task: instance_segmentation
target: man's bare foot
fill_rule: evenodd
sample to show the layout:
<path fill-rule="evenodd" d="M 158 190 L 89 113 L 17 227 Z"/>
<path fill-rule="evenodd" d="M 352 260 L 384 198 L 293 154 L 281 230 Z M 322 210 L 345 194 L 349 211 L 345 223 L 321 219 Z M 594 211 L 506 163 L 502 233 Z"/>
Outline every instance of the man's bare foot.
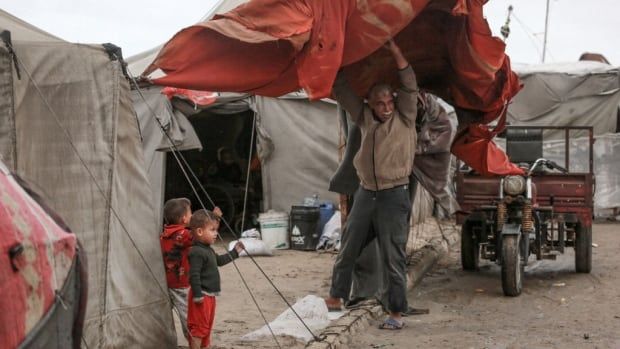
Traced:
<path fill-rule="evenodd" d="M 324 299 L 328 309 L 328 311 L 341 311 L 342 309 L 342 301 L 340 298 L 328 297 Z"/>

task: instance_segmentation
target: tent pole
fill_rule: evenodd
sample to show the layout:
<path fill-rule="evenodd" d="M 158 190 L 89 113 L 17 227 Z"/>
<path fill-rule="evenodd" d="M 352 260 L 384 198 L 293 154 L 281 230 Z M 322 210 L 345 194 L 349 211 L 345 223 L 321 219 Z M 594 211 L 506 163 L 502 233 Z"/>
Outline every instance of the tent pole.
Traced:
<path fill-rule="evenodd" d="M 348 130 L 348 128 L 345 110 L 341 106 L 340 104 L 337 104 L 337 110 L 339 126 L 338 158 L 340 163 L 342 162 L 346 146 L 346 136 L 345 129 Z M 339 203 L 341 215 L 341 226 L 343 227 L 347 219 L 348 215 L 348 196 L 344 194 L 339 194 Z"/>

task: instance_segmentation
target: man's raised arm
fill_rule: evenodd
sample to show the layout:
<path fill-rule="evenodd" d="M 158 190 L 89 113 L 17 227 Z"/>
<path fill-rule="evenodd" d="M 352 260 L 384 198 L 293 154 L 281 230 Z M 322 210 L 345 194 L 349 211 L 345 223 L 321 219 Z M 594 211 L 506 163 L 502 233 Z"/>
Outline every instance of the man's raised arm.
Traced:
<path fill-rule="evenodd" d="M 417 99 L 419 91 L 415 74 L 409 63 L 404 56 L 399 48 L 391 38 L 386 45 L 391 52 L 396 62 L 398 70 L 401 86 L 398 90 L 397 105 L 396 105 L 399 112 L 406 118 L 411 121 L 411 125 L 414 125 L 417 115 Z"/>
<path fill-rule="evenodd" d="M 357 125 L 361 124 L 363 117 L 364 100 L 360 97 L 352 90 L 344 76 L 344 72 L 340 71 L 337 76 L 332 89 L 332 92 L 337 102 L 349 113 L 352 120 Z"/>

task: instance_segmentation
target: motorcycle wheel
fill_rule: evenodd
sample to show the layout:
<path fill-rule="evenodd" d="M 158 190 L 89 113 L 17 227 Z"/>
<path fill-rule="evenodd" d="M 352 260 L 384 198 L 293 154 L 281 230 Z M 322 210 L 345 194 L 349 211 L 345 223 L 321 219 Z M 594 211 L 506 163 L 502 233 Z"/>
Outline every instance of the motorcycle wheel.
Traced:
<path fill-rule="evenodd" d="M 575 262 L 576 272 L 581 273 L 590 273 L 592 268 L 592 227 L 585 227 L 581 224 L 578 224 L 575 228 L 575 242 L 574 246 L 575 250 Z"/>
<path fill-rule="evenodd" d="M 474 237 L 473 230 L 473 223 L 467 221 L 462 224 L 461 239 L 461 261 L 463 270 L 471 271 L 478 270 L 479 266 L 479 245 Z"/>
<path fill-rule="evenodd" d="M 524 268 L 519 251 L 520 235 L 507 235 L 502 237 L 502 259 L 501 270 L 502 286 L 504 295 L 514 297 L 520 295 L 522 290 L 522 284 Z"/>

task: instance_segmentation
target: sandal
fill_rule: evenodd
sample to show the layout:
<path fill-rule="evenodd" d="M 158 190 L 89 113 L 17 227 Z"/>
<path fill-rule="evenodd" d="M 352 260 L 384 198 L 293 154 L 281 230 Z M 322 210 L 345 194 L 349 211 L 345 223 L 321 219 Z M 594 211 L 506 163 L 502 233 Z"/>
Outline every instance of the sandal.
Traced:
<path fill-rule="evenodd" d="M 403 321 L 399 321 L 393 318 L 389 317 L 384 320 L 384 321 L 379 327 L 379 329 L 388 330 L 399 330 L 403 328 L 404 327 L 404 323 Z"/>

